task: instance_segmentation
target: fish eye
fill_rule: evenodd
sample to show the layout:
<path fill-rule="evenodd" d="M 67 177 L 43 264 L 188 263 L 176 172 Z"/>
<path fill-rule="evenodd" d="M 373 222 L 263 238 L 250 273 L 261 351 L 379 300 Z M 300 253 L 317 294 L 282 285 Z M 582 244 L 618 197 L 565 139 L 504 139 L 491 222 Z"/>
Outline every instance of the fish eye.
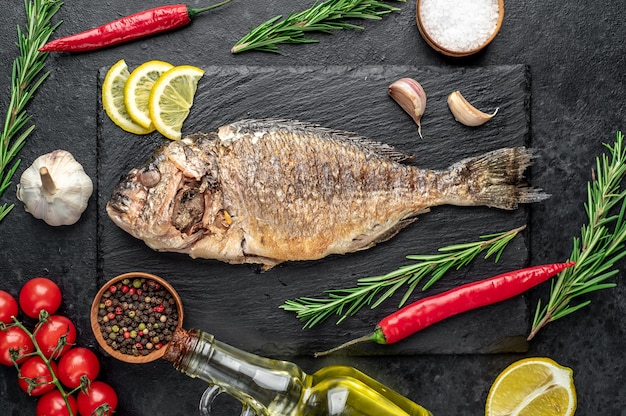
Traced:
<path fill-rule="evenodd" d="M 147 167 L 139 172 L 137 176 L 140 183 L 145 186 L 149 188 L 156 186 L 159 182 L 161 178 L 160 172 L 156 166 L 151 164 Z"/>

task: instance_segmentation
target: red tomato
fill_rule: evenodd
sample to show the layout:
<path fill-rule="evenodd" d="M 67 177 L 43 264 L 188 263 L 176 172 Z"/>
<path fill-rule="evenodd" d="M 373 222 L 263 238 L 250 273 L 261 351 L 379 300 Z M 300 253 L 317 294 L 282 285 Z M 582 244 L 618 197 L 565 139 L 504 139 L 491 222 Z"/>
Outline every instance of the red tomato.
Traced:
<path fill-rule="evenodd" d="M 17 302 L 13 296 L 7 292 L 0 290 L 0 322 L 7 324 L 12 323 L 12 317 L 18 315 L 18 306 Z"/>
<path fill-rule="evenodd" d="M 45 309 L 51 315 L 55 313 L 61 304 L 62 297 L 60 288 L 52 280 L 42 277 L 36 277 L 26 282 L 22 288 L 19 295 L 19 303 L 21 308 L 27 316 L 38 319 L 40 310 Z"/>
<path fill-rule="evenodd" d="M 19 373 L 18 384 L 21 389 L 32 396 L 39 396 L 50 391 L 55 388 L 55 385 L 51 383 L 52 379 L 52 376 L 46 364 L 42 358 L 38 356 L 32 356 L 21 365 Z M 53 361 L 49 361 L 53 371 L 56 375 L 57 369 L 57 364 Z M 37 384 L 37 385 L 29 391 L 30 385 L 28 379 Z"/>
<path fill-rule="evenodd" d="M 24 357 L 23 355 L 34 351 L 34 346 L 32 341 L 28 334 L 18 327 L 14 326 L 4 330 L 0 330 L 0 364 L 11 366 L 13 365 L 10 352 L 11 349 L 18 350 L 22 357 L 17 360 L 18 364 L 25 361 L 28 357 Z"/>
<path fill-rule="evenodd" d="M 54 358 L 59 358 L 70 349 L 75 341 L 77 336 L 75 326 L 67 317 L 59 315 L 52 315 L 46 320 L 38 324 L 36 330 L 35 339 L 45 357 L 50 358 L 54 354 Z M 65 335 L 65 345 L 60 349 L 55 352 L 60 340 Z"/>
<path fill-rule="evenodd" d="M 81 376 L 86 376 L 91 382 L 95 381 L 100 369 L 100 364 L 96 355 L 91 350 L 81 347 L 77 347 L 70 350 L 59 359 L 57 376 L 64 385 L 72 389 L 81 385 Z"/>
<path fill-rule="evenodd" d="M 106 405 L 100 409 L 104 411 L 98 414 L 105 416 L 112 416 L 118 403 L 118 398 L 116 393 L 112 387 L 101 381 L 94 381 L 91 385 L 87 393 L 81 391 L 78 395 L 77 401 L 78 405 L 78 411 L 81 416 L 91 416 L 94 411 L 100 406 L 106 403 Z"/>
<path fill-rule="evenodd" d="M 38 400 L 36 408 L 36 416 L 69 416 L 69 412 L 66 404 L 60 391 L 56 389 L 45 394 Z M 74 396 L 68 396 L 68 402 L 74 416 L 77 414 L 77 402 Z"/>

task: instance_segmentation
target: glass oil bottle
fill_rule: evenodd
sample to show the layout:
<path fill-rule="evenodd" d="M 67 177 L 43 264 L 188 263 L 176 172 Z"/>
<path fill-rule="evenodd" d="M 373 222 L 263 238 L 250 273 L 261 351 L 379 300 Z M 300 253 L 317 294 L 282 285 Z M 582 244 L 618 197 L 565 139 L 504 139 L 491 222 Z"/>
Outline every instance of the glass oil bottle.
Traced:
<path fill-rule="evenodd" d="M 178 329 L 175 333 L 164 355 L 164 359 L 173 362 L 175 368 L 189 376 L 200 378 L 210 384 L 200 405 L 201 414 L 210 415 L 210 404 L 219 393 L 227 393 L 240 401 L 243 405 L 242 415 L 277 416 L 433 416 L 430 412 L 354 368 L 346 366 L 327 366 L 310 375 L 293 363 L 269 359 L 245 352 L 214 339 L 213 335 L 197 330 Z"/>

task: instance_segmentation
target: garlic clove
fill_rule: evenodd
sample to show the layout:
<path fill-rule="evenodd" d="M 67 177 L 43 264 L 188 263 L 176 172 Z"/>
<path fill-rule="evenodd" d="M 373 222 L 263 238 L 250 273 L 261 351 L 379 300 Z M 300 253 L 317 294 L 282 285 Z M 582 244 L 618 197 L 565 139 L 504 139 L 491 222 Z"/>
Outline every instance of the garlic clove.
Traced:
<path fill-rule="evenodd" d="M 413 79 L 409 78 L 400 78 L 388 87 L 388 93 L 414 120 L 418 127 L 418 133 L 422 139 L 421 126 L 421 118 L 425 111 L 427 98 L 424 90 L 420 83 Z"/>
<path fill-rule="evenodd" d="M 459 91 L 455 91 L 448 95 L 447 101 L 450 110 L 457 121 L 464 125 L 473 127 L 483 125 L 497 114 L 499 107 L 491 114 L 484 113 L 476 108 L 463 97 Z"/>
<path fill-rule="evenodd" d="M 54 226 L 75 224 L 88 205 L 88 201 L 93 191 L 93 183 L 82 167 L 69 152 L 62 150 L 57 150 L 38 157 L 29 168 L 24 171 L 17 186 L 17 198 L 25 204 L 25 210 L 30 213 L 36 218 L 44 220 L 48 224 Z"/>

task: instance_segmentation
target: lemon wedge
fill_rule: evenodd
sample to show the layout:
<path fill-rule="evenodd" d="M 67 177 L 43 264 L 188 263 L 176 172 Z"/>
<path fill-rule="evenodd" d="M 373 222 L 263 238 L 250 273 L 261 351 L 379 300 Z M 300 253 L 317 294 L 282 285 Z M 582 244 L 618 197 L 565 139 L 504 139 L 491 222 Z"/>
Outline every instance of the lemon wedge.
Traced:
<path fill-rule="evenodd" d="M 110 68 L 105 76 L 102 86 L 102 102 L 105 112 L 116 125 L 128 132 L 140 135 L 150 133 L 152 130 L 145 128 L 133 121 L 126 109 L 124 101 L 124 88 L 127 80 L 130 75 L 125 60 L 121 59 Z"/>
<path fill-rule="evenodd" d="M 560 365 L 551 359 L 539 357 L 523 359 L 512 364 L 499 374 L 492 386 L 487 397 L 485 416 L 573 416 L 576 409 L 577 402 L 575 389 L 573 381 L 573 373 L 571 369 Z"/>
<path fill-rule="evenodd" d="M 124 89 L 124 102 L 129 115 L 136 123 L 147 129 L 154 130 L 149 111 L 149 99 L 152 88 L 161 75 L 175 66 L 165 62 L 156 60 L 152 60 L 144 63 L 131 72 L 126 82 Z"/>
<path fill-rule="evenodd" d="M 182 124 L 187 117 L 191 108 L 197 88 L 198 81 L 204 74 L 203 70 L 193 66 L 184 65 L 177 66 L 164 73 L 155 83 L 150 94 L 149 105 L 150 117 L 157 130 L 166 137 L 173 140 L 179 140 L 181 137 Z"/>

